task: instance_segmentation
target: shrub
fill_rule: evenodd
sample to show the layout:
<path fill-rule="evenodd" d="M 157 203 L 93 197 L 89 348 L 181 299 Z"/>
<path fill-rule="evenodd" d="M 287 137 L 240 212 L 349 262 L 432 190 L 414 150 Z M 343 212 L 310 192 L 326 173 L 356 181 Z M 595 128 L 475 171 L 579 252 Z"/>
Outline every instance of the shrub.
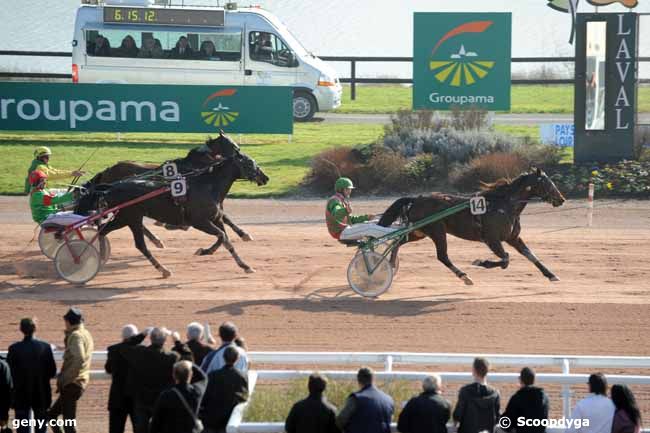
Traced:
<path fill-rule="evenodd" d="M 447 174 L 439 157 L 431 154 L 421 154 L 409 160 L 404 168 L 407 176 L 411 184 L 423 186 L 425 185 L 434 183 L 440 180 L 447 180 Z"/>
<path fill-rule="evenodd" d="M 405 169 L 407 161 L 402 155 L 390 151 L 382 150 L 374 153 L 366 166 L 360 171 L 359 175 L 358 186 L 361 191 L 370 192 L 398 192 L 408 190 L 409 182 L 408 174 Z"/>
<path fill-rule="evenodd" d="M 529 162 L 519 154 L 515 153 L 505 153 L 499 152 L 497 153 L 487 154 L 473 160 L 468 164 L 456 168 L 450 177 L 450 181 L 454 187 L 462 191 L 474 191 L 478 189 L 481 182 L 493 182 L 501 178 L 513 178 L 524 172 L 529 167 Z"/>
<path fill-rule="evenodd" d="M 451 128 L 462 131 L 473 130 L 478 130 L 489 129 L 488 120 L 488 113 L 486 110 L 476 107 L 471 107 L 468 109 L 461 109 L 458 107 L 452 107 L 451 116 Z"/>
<path fill-rule="evenodd" d="M 320 153 L 313 158 L 310 171 L 304 184 L 318 191 L 331 191 L 335 182 L 338 177 L 343 176 L 351 178 L 354 182 L 358 182 L 359 174 L 363 164 L 359 157 L 359 153 L 350 147 L 338 147 L 326 150 Z"/>
<path fill-rule="evenodd" d="M 551 167 L 559 164 L 562 158 L 562 149 L 557 146 L 538 144 L 521 144 L 515 147 L 514 152 L 525 160 L 530 164 L 545 168 Z"/>
<path fill-rule="evenodd" d="M 384 127 L 384 135 L 408 135 L 414 130 L 430 130 L 437 131 L 450 126 L 449 120 L 440 117 L 437 112 L 426 110 L 413 111 L 404 109 L 403 108 L 390 116 L 390 124 Z"/>

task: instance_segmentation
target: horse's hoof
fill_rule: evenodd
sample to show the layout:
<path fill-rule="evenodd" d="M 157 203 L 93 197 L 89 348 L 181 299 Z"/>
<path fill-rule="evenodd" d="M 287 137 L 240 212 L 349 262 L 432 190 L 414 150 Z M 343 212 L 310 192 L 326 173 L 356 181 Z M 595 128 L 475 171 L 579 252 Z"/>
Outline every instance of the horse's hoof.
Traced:
<path fill-rule="evenodd" d="M 466 275 L 462 277 L 461 278 L 467 286 L 468 285 L 472 285 L 474 284 L 471 278 Z"/>
<path fill-rule="evenodd" d="M 482 260 L 477 259 L 472 262 L 473 267 L 474 266 L 482 266 Z"/>
<path fill-rule="evenodd" d="M 245 272 L 249 274 L 257 272 L 252 268 L 247 268 L 246 267 Z"/>
<path fill-rule="evenodd" d="M 165 247 L 164 243 L 160 240 L 158 239 L 154 239 L 156 240 L 152 240 L 153 245 L 160 249 L 164 249 Z"/>
<path fill-rule="evenodd" d="M 204 251 L 203 248 L 199 248 L 195 253 L 195 255 L 199 255 L 197 256 L 203 255 Z"/>
<path fill-rule="evenodd" d="M 166 279 L 172 276 L 172 272 L 166 269 L 163 269 L 162 272 L 162 278 Z"/>
<path fill-rule="evenodd" d="M 549 276 L 549 280 L 552 282 L 557 282 L 561 280 L 556 276 L 554 275 L 550 277 Z"/>
<path fill-rule="evenodd" d="M 253 237 L 248 234 L 244 234 L 241 238 L 244 242 L 248 242 L 253 241 Z"/>

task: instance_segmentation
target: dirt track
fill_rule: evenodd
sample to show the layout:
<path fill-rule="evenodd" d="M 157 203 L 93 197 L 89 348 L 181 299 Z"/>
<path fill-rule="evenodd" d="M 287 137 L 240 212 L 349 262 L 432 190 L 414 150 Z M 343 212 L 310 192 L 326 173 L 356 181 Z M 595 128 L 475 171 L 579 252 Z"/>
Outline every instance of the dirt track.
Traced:
<path fill-rule="evenodd" d="M 117 340 L 121 325 L 131 321 L 139 326 L 164 325 L 181 331 L 192 319 L 215 324 L 230 318 L 238 324 L 251 350 L 392 351 L 633 355 L 650 355 L 650 290 L 648 258 L 650 235 L 650 202 L 597 202 L 593 228 L 586 228 L 585 202 L 570 202 L 558 210 L 540 204 L 528 207 L 523 218 L 523 237 L 534 252 L 562 279 L 551 284 L 525 259 L 512 250 L 510 268 L 486 270 L 470 266 L 474 259 L 491 257 L 485 246 L 450 238 L 450 258 L 473 277 L 475 286 L 465 286 L 436 260 L 433 244 L 425 240 L 401 249 L 401 267 L 390 291 L 378 300 L 361 299 L 348 289 L 345 272 L 353 252 L 329 238 L 322 222 L 322 201 L 234 200 L 226 203 L 227 212 L 256 238 L 254 242 L 234 242 L 239 254 L 258 272 L 249 276 L 241 271 L 223 249 L 211 257 L 193 257 L 195 249 L 209 245 L 213 239 L 194 230 L 169 232 L 148 224 L 167 244 L 164 250 L 151 250 L 175 274 L 166 280 L 135 250 L 128 230 L 111 234 L 113 254 L 105 270 L 85 286 L 73 286 L 57 279 L 53 264 L 39 253 L 36 243 L 26 244 L 34 232 L 24 197 L 0 197 L 1 248 L 0 253 L 0 351 L 19 338 L 17 330 L 19 318 L 36 315 L 40 321 L 40 337 L 61 345 L 63 324 L 60 318 L 69 304 L 82 306 L 99 351 Z M 95 382 L 82 401 L 80 431 L 106 431 L 107 381 Z M 356 201 L 356 212 L 381 212 L 391 200 Z"/>

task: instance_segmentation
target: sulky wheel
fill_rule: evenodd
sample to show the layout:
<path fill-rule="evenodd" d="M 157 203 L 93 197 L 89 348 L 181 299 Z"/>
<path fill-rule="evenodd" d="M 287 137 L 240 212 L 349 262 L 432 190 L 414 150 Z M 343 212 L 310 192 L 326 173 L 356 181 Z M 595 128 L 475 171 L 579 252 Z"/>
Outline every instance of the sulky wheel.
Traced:
<path fill-rule="evenodd" d="M 392 282 L 393 274 L 393 270 L 388 259 L 383 259 L 382 255 L 376 252 L 370 251 L 365 251 L 355 255 L 351 261 L 347 272 L 347 276 L 350 287 L 358 294 L 364 297 L 378 297 L 389 289 Z"/>
<path fill-rule="evenodd" d="M 375 247 L 375 252 L 379 253 L 379 254 L 383 255 L 385 251 L 390 246 L 387 244 L 381 244 Z M 395 276 L 399 270 L 400 262 L 399 254 L 395 257 L 395 262 L 393 266 L 393 276 Z M 360 249 L 356 251 L 356 255 L 357 255 L 361 254 L 362 250 Z M 390 260 L 391 255 L 390 254 L 387 256 L 387 260 L 391 261 Z"/>
<path fill-rule="evenodd" d="M 69 282 L 79 284 L 84 283 L 95 277 L 99 270 L 101 265 L 101 258 L 99 253 L 95 247 L 89 243 L 83 240 L 75 239 L 61 245 L 57 251 L 54 260 L 55 268 L 58 274 L 64 279 Z"/>
<path fill-rule="evenodd" d="M 110 258 L 111 248 L 110 243 L 107 237 L 101 234 L 97 236 L 97 229 L 91 226 L 86 226 L 81 229 L 83 239 L 87 242 L 93 241 L 92 244 L 98 251 L 100 253 L 101 263 L 102 267 Z M 76 232 L 72 232 L 70 238 L 71 239 L 78 239 Z"/>
<path fill-rule="evenodd" d="M 55 254 L 58 248 L 63 241 L 60 233 L 53 229 L 49 229 L 41 228 L 39 233 L 38 240 L 39 247 L 41 251 L 46 257 L 50 259 L 54 259 Z"/>
<path fill-rule="evenodd" d="M 111 247 L 109 239 L 105 236 L 101 235 L 98 237 L 99 241 L 99 250 L 101 262 L 102 266 L 106 264 L 110 257 L 111 251 Z M 96 244 L 93 245 L 96 247 Z"/>

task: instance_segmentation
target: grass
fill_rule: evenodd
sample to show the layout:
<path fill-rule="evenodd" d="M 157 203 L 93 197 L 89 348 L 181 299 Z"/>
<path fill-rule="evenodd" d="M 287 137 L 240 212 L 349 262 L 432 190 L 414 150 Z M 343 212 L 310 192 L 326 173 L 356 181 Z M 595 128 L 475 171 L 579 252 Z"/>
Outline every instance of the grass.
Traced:
<path fill-rule="evenodd" d="M 83 169 L 93 174 L 121 160 L 159 162 L 184 156 L 191 148 L 202 144 L 207 136 L 203 134 L 122 134 L 120 142 L 116 140 L 116 133 L 59 133 L 5 132 L 0 134 L 0 194 L 22 194 L 26 172 L 32 159 L 33 148 L 42 145 L 50 146 L 53 152 L 52 165 L 57 168 L 74 169 L 79 167 L 95 152 L 90 160 Z M 248 197 L 280 196 L 295 192 L 309 168 L 313 155 L 327 148 L 342 145 L 355 145 L 374 141 L 382 132 L 384 126 L 372 124 L 357 125 L 339 124 L 330 125 L 312 123 L 295 125 L 290 144 L 286 135 L 258 135 L 232 136 L 237 142 L 241 142 L 243 151 L 255 159 L 271 179 L 268 185 L 260 187 L 248 182 L 239 182 L 233 186 L 233 196 Z"/>
<path fill-rule="evenodd" d="M 286 383 L 277 383 L 257 384 L 250 403 L 245 413 L 244 422 L 284 422 L 292 405 L 296 402 L 306 397 L 307 391 L 304 380 L 297 380 Z M 421 392 L 419 381 L 394 381 L 387 383 L 378 383 L 378 387 L 391 396 L 395 402 L 395 409 L 394 420 L 397 419 L 402 409 L 402 403 Z M 345 400 L 349 394 L 358 390 L 358 385 L 351 381 L 330 380 L 326 391 L 327 399 L 340 410 L 344 406 Z"/>
<path fill-rule="evenodd" d="M 350 96 L 350 86 L 344 86 L 342 105 L 336 112 L 341 113 L 390 113 L 402 109 L 410 109 L 412 102 L 412 88 L 398 85 L 358 85 L 356 89 L 356 101 L 351 101 Z M 511 92 L 511 113 L 572 113 L 574 109 L 573 85 L 513 85 Z M 638 112 L 650 112 L 650 86 L 640 86 L 638 94 Z"/>

